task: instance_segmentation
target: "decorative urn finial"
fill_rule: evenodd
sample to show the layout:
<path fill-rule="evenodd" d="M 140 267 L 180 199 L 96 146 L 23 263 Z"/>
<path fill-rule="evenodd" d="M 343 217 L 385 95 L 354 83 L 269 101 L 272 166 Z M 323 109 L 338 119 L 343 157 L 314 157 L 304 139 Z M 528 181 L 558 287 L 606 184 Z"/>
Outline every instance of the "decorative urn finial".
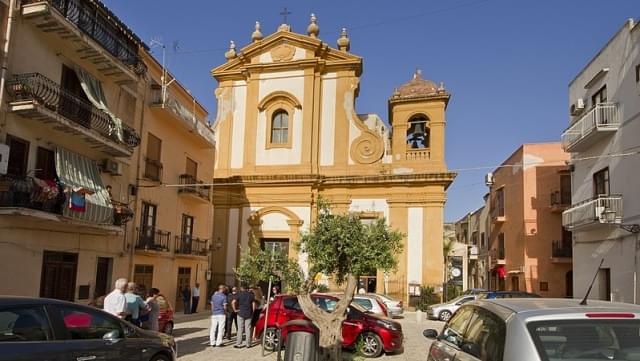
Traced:
<path fill-rule="evenodd" d="M 350 47 L 350 40 L 347 34 L 347 30 L 346 28 L 342 28 L 341 35 L 339 39 L 338 38 L 337 43 L 339 50 L 345 51 L 349 51 Z"/>
<path fill-rule="evenodd" d="M 236 57 L 237 55 L 236 50 L 236 46 L 234 42 L 235 41 L 230 41 L 229 50 L 224 54 L 226 59 L 229 60 L 230 60 Z"/>
<path fill-rule="evenodd" d="M 251 38 L 253 42 L 255 42 L 263 39 L 263 35 L 261 32 L 261 28 L 260 23 L 261 22 L 257 21 L 255 23 L 255 30 L 252 34 Z"/>
<path fill-rule="evenodd" d="M 307 29 L 307 32 L 309 36 L 313 38 L 317 38 L 319 34 L 319 27 L 317 24 L 317 17 L 312 13 L 310 17 L 310 23 Z"/>

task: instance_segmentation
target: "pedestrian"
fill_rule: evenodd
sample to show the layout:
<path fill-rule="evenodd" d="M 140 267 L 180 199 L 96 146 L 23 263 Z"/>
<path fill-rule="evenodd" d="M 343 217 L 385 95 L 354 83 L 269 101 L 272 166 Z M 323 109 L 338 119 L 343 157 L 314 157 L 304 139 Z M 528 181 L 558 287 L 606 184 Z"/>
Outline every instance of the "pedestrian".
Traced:
<path fill-rule="evenodd" d="M 265 298 L 263 293 L 260 287 L 257 286 L 252 288 L 252 292 L 254 295 L 254 304 L 255 306 L 252 317 L 251 324 L 252 331 L 254 330 L 265 302 Z"/>
<path fill-rule="evenodd" d="M 271 296 L 269 301 L 272 302 L 275 298 L 280 292 L 280 290 L 278 286 L 273 286 L 272 289 Z"/>
<path fill-rule="evenodd" d="M 227 298 L 225 294 L 225 285 L 218 285 L 218 290 L 212 295 L 211 300 L 212 310 L 210 336 L 210 345 L 213 347 L 222 347 L 223 333 L 225 332 L 226 312 L 228 307 Z"/>
<path fill-rule="evenodd" d="M 200 285 L 197 281 L 191 291 L 192 301 L 191 305 L 192 305 L 191 309 L 191 313 L 197 313 L 197 309 L 199 301 L 200 296 L 200 292 L 199 287 Z"/>
<path fill-rule="evenodd" d="M 109 313 L 120 318 L 124 319 L 127 314 L 127 301 L 124 293 L 127 287 L 127 278 L 121 278 L 116 280 L 114 286 L 114 290 L 105 297 L 104 302 L 104 311 Z"/>
<path fill-rule="evenodd" d="M 190 301 L 191 297 L 190 290 L 188 286 L 186 286 L 182 289 L 181 293 L 184 307 L 184 314 L 189 314 L 191 310 L 190 309 Z"/>
<path fill-rule="evenodd" d="M 139 319 L 141 313 L 145 313 L 149 311 L 148 305 L 146 303 L 137 293 L 136 295 L 137 287 L 134 282 L 129 282 L 127 285 L 127 291 L 125 294 L 127 305 L 127 315 L 126 319 L 136 326 L 141 326 L 141 323 Z"/>
<path fill-rule="evenodd" d="M 150 288 L 146 302 L 149 307 L 149 311 L 147 315 L 147 320 L 143 324 L 143 328 L 154 331 L 159 331 L 159 317 L 160 309 L 156 298 L 160 293 L 159 289 L 155 288 Z"/>
<path fill-rule="evenodd" d="M 246 285 L 242 284 L 236 299 L 233 301 L 233 305 L 234 310 L 237 314 L 237 324 L 238 330 L 236 340 L 235 348 L 242 348 L 243 334 L 245 337 L 245 347 L 249 348 L 251 345 L 252 334 L 251 329 L 251 322 L 254 310 L 255 310 L 254 294 L 248 290 Z"/>
<path fill-rule="evenodd" d="M 225 333 L 225 337 L 231 341 L 233 323 L 234 324 L 235 322 L 236 334 L 238 331 L 237 314 L 232 307 L 228 307 L 226 315 Z M 227 296 L 227 301 L 228 305 L 232 305 L 233 301 L 237 299 L 237 295 L 238 291 L 236 286 L 231 288 L 231 292 Z"/>

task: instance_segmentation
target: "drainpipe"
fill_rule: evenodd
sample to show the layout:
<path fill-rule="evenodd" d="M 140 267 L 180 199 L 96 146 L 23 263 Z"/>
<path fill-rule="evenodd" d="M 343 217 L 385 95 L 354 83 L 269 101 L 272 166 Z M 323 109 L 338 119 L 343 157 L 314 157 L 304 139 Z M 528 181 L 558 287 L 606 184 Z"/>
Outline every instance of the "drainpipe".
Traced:
<path fill-rule="evenodd" d="M 8 7 L 8 13 L 7 24 L 5 34 L 3 41 L 3 52 L 2 57 L 0 79 L 0 109 L 4 107 L 5 101 L 5 86 L 7 74 L 8 66 L 10 44 L 11 40 L 12 32 L 14 21 L 14 14 L 17 0 L 10 0 Z M 6 112 L 2 112 L 2 124 L 4 127 L 6 119 Z"/>

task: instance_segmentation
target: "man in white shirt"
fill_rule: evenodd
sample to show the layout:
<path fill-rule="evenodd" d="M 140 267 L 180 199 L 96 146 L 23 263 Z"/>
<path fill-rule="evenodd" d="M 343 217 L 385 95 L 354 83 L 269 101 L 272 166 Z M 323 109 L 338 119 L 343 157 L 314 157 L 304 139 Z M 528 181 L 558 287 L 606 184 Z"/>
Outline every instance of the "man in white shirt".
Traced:
<path fill-rule="evenodd" d="M 124 318 L 127 314 L 127 302 L 125 297 L 124 292 L 127 286 L 127 278 L 121 278 L 116 280 L 114 290 L 104 298 L 104 311 L 112 314 L 120 318 Z"/>
<path fill-rule="evenodd" d="M 191 306 L 192 304 L 191 313 L 197 313 L 197 309 L 200 296 L 199 289 L 199 284 L 197 281 L 192 289 L 192 299 Z"/>

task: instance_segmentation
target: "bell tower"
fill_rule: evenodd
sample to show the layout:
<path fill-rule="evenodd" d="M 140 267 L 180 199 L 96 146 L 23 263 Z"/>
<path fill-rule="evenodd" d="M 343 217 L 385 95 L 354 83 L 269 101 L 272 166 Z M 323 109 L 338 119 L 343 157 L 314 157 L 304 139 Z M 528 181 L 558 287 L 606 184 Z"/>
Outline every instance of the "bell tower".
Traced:
<path fill-rule="evenodd" d="M 446 171 L 444 152 L 445 126 L 445 114 L 450 95 L 445 89 L 443 82 L 438 87 L 434 82 L 422 78 L 421 70 L 416 70 L 411 80 L 395 90 L 388 102 L 390 123 L 393 130 L 392 142 L 391 146 L 392 150 L 393 163 L 401 165 L 416 172 L 434 172 Z"/>

